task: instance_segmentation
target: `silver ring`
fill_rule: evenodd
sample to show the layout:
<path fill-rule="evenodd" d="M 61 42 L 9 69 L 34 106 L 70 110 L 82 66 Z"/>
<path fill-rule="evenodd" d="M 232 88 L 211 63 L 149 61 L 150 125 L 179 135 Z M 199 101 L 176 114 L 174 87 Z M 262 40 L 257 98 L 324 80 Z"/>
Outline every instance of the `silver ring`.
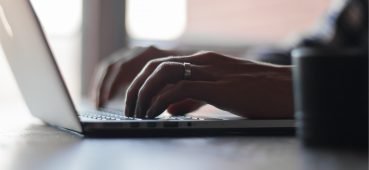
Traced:
<path fill-rule="evenodd" d="M 184 69 L 184 79 L 189 80 L 191 77 L 191 64 L 186 62 L 183 63 Z"/>

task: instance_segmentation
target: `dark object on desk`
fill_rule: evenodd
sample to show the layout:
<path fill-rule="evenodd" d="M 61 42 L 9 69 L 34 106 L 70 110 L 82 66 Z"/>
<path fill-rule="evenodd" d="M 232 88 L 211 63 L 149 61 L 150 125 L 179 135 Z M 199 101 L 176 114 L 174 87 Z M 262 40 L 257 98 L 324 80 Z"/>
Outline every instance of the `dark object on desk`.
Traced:
<path fill-rule="evenodd" d="M 335 50 L 325 49 L 299 48 L 292 51 L 294 67 L 293 75 L 294 79 L 295 114 L 297 121 L 298 135 L 305 145 L 314 145 L 334 147 L 364 148 L 368 148 L 368 54 L 366 50 L 347 49 Z"/>

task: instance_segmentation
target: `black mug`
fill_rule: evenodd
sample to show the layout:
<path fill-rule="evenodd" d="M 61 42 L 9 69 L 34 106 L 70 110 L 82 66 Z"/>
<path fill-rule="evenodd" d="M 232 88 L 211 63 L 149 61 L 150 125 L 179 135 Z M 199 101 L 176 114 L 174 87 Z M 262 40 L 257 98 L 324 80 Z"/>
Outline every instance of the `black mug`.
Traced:
<path fill-rule="evenodd" d="M 340 146 L 357 148 L 358 147 L 368 147 L 368 54 L 367 50 L 350 49 L 335 49 L 297 48 L 292 51 L 292 56 L 294 66 L 293 71 L 294 96 L 295 108 L 295 115 L 297 127 L 297 134 L 304 144 L 310 146 Z"/>

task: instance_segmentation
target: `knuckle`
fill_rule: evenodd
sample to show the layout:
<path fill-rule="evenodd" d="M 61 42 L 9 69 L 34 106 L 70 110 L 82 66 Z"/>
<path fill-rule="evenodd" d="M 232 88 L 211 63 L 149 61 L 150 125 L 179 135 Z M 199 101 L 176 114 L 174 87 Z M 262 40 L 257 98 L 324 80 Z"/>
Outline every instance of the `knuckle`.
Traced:
<path fill-rule="evenodd" d="M 114 57 L 110 57 L 110 58 L 105 59 L 101 61 L 100 62 L 99 67 L 106 69 L 112 69 L 112 68 L 120 65 L 126 63 L 126 59 L 124 58 L 115 59 Z"/>
<path fill-rule="evenodd" d="M 211 58 L 217 55 L 215 52 L 209 51 L 200 51 L 198 52 L 191 56 L 191 57 L 200 59 L 204 59 Z"/>
<path fill-rule="evenodd" d="M 113 69 L 114 65 L 115 64 L 109 63 L 102 63 L 100 66 L 100 70 L 104 71 L 105 72 L 109 71 L 109 70 Z"/>
<path fill-rule="evenodd" d="M 126 92 L 126 98 L 129 99 L 130 99 L 135 96 L 135 91 L 133 87 L 131 86 L 129 86 Z"/>
<path fill-rule="evenodd" d="M 160 60 L 156 59 L 154 59 L 149 61 L 148 61 L 145 68 L 149 69 L 150 70 L 154 70 L 157 66 L 158 64 L 159 66 Z"/>
<path fill-rule="evenodd" d="M 167 71 L 171 69 L 173 65 L 173 63 L 171 62 L 165 61 L 167 62 L 163 62 L 158 65 L 157 69 L 159 72 L 163 72 Z"/>
<path fill-rule="evenodd" d="M 115 72 L 120 70 L 121 68 L 119 64 L 118 63 L 115 63 L 107 65 L 104 69 L 103 67 L 103 71 L 106 76 L 110 76 L 114 74 L 115 74 Z"/>
<path fill-rule="evenodd" d="M 110 59 L 106 59 L 101 61 L 100 60 L 99 66 L 103 68 L 107 68 L 115 63 Z"/>
<path fill-rule="evenodd" d="M 148 48 L 147 46 L 147 50 L 158 50 L 158 48 L 152 45 L 151 44 Z"/>
<path fill-rule="evenodd" d="M 124 68 L 127 64 L 128 61 L 126 60 L 121 60 L 119 61 L 115 64 L 117 68 L 118 67 L 120 69 Z"/>
<path fill-rule="evenodd" d="M 211 51 L 200 51 L 197 53 L 195 53 L 199 56 L 203 56 L 214 55 L 215 53 Z"/>

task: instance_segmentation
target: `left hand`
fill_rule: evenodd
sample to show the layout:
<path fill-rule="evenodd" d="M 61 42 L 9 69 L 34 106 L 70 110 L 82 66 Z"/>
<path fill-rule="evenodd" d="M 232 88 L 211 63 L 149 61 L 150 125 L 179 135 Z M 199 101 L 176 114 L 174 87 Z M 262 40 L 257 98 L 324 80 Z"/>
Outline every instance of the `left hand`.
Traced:
<path fill-rule="evenodd" d="M 187 56 L 170 57 L 155 59 L 148 62 L 144 68 L 133 81 L 129 87 L 126 94 L 126 108 L 125 113 L 127 116 L 146 117 L 152 118 L 157 116 L 167 109 L 173 103 L 177 103 L 186 100 L 201 101 L 215 106 L 221 109 L 229 111 L 237 115 L 252 118 L 271 118 L 292 117 L 293 113 L 291 76 L 290 67 L 285 67 L 256 62 L 254 61 L 238 59 L 210 52 L 205 52 Z M 184 62 L 191 63 L 191 70 L 192 74 L 190 80 L 184 80 Z"/>

